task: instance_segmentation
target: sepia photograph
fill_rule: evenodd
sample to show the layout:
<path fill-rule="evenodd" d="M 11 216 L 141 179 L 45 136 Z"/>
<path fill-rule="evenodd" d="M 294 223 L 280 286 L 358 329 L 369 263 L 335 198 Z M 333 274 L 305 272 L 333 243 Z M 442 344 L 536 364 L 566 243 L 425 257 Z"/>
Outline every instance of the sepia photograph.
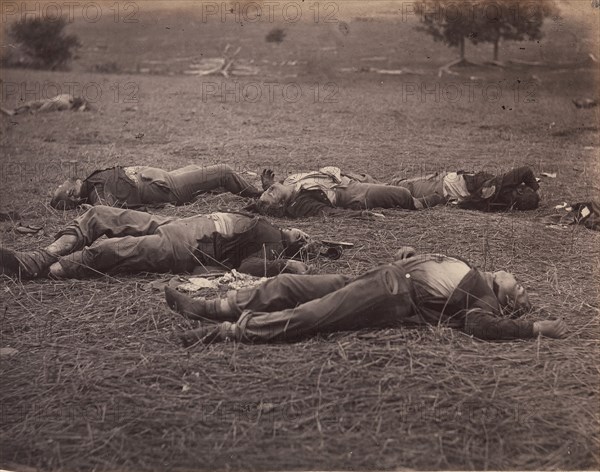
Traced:
<path fill-rule="evenodd" d="M 0 11 L 0 472 L 229 471 L 298 471 L 599 470 L 600 464 L 600 0 L 1 0 Z"/>

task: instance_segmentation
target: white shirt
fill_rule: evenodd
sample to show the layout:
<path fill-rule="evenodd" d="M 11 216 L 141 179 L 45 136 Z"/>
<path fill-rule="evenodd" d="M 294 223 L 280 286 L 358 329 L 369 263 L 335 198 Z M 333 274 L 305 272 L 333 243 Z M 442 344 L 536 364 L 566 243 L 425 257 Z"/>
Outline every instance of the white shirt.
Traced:
<path fill-rule="evenodd" d="M 293 174 L 289 176 L 283 181 L 283 185 L 294 187 L 294 194 L 297 194 L 301 189 L 312 190 L 317 189 L 321 190 L 325 193 L 331 204 L 335 206 L 336 202 L 336 195 L 335 188 L 344 187 L 348 185 L 351 180 L 346 177 L 341 175 L 341 170 L 333 166 L 329 166 L 320 169 L 316 172 Z"/>
<path fill-rule="evenodd" d="M 453 172 L 446 175 L 443 180 L 443 190 L 444 196 L 459 201 L 463 201 L 473 197 L 467 189 L 466 182 L 463 175 Z M 482 188 L 480 192 L 480 198 L 487 199 L 493 196 L 496 191 L 496 185 L 489 185 Z"/>
<path fill-rule="evenodd" d="M 466 182 L 463 175 L 460 175 L 455 172 L 451 172 L 446 175 L 443 180 L 443 191 L 444 197 L 448 197 L 452 199 L 463 200 L 469 198 L 470 194 L 466 186 Z"/>
<path fill-rule="evenodd" d="M 231 214 L 225 213 L 213 213 L 206 216 L 214 221 L 216 230 L 218 233 L 225 237 L 229 237 L 233 236 L 235 229 L 235 223 L 236 219 Z"/>
<path fill-rule="evenodd" d="M 411 278 L 415 280 L 433 296 L 443 298 L 450 298 L 459 284 L 471 269 L 467 264 L 457 259 L 448 256 L 440 255 L 417 255 L 402 262 L 403 268 L 407 271 Z"/>

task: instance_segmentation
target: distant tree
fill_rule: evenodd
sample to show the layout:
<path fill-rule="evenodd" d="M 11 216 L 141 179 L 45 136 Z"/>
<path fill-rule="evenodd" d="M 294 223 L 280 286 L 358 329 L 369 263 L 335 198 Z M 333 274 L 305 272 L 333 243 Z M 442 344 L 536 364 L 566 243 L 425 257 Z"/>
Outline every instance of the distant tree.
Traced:
<path fill-rule="evenodd" d="M 415 5 L 415 12 L 420 15 L 421 24 L 417 29 L 428 33 L 437 41 L 441 41 L 452 47 L 459 47 L 461 61 L 465 59 L 465 39 L 469 40 L 474 44 L 488 42 L 494 44 L 494 60 L 498 60 L 499 54 L 499 45 L 502 40 L 536 40 L 542 37 L 541 27 L 545 19 L 558 13 L 558 9 L 553 0 L 545 0 L 537 2 L 524 2 L 520 0 L 419 0 Z"/>
<path fill-rule="evenodd" d="M 470 34 L 474 34 L 473 30 L 474 24 L 471 18 L 471 7 L 472 3 L 465 0 L 460 1 L 446 0 L 419 0 L 414 4 L 416 13 L 420 16 L 421 25 L 417 27 L 418 30 L 423 31 L 431 35 L 435 41 L 440 41 L 445 43 L 451 47 L 459 47 L 461 61 L 465 59 L 465 39 Z"/>
<path fill-rule="evenodd" d="M 12 40 L 18 44 L 21 51 L 27 56 L 29 64 L 36 68 L 55 69 L 65 67 L 73 57 L 74 51 L 82 45 L 75 35 L 68 35 L 63 32 L 68 22 L 63 18 L 53 19 L 36 17 L 24 19 L 12 24 L 9 33 Z"/>
<path fill-rule="evenodd" d="M 475 16 L 475 20 L 479 25 L 477 29 L 477 34 L 469 38 L 473 43 L 484 42 L 489 42 L 494 45 L 493 60 L 497 61 L 499 57 L 499 47 L 500 41 L 510 41 L 537 40 L 543 38 L 542 25 L 546 18 L 558 15 L 559 10 L 552 0 L 545 0 L 537 2 L 523 2 L 519 0 L 486 0 L 480 2 L 478 11 Z"/>

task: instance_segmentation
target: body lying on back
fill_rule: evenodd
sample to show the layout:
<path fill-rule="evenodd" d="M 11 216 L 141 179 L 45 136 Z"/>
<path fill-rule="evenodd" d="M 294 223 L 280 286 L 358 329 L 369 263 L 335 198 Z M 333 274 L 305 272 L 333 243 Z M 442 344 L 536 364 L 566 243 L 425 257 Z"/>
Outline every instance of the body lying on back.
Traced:
<path fill-rule="evenodd" d="M 184 344 L 231 339 L 248 342 L 290 341 L 318 333 L 374 328 L 390 328 L 414 324 L 450 327 L 482 339 L 492 340 L 530 338 L 541 334 L 553 337 L 562 337 L 567 330 L 563 321 L 546 320 L 534 322 L 517 318 L 532 307 L 526 289 L 518 283 L 513 275 L 504 271 L 482 272 L 459 258 L 436 254 L 417 255 L 413 248 L 404 248 L 398 253 L 396 262 L 382 265 L 356 278 L 338 274 L 279 276 L 259 286 L 228 293 L 225 300 L 208 301 L 194 300 L 171 289 L 166 289 L 166 298 L 169 306 L 188 318 L 219 321 L 217 325 L 206 325 L 181 335 Z"/>
<path fill-rule="evenodd" d="M 261 192 L 227 165 L 220 164 L 209 166 L 192 165 L 173 171 L 166 171 L 162 169 L 146 166 L 114 167 L 93 172 L 84 180 L 70 179 L 65 182 L 55 191 L 50 206 L 61 209 L 73 208 L 81 204 L 116 206 L 134 208 L 146 205 L 169 203 L 181 205 L 191 202 L 201 193 L 222 189 L 242 196 L 257 197 Z"/>
<path fill-rule="evenodd" d="M 369 176 L 362 174 L 342 173 L 338 167 L 323 167 L 317 171 L 291 175 L 281 182 L 275 182 L 271 179 L 270 184 L 260 198 L 258 203 L 248 208 L 263 214 L 296 218 L 325 215 L 334 216 L 364 216 L 366 211 L 376 208 L 399 208 L 411 210 L 417 210 L 433 206 L 442 202 L 442 198 L 436 195 L 416 199 L 406 188 L 379 183 Z M 272 177 L 272 172 L 267 170 L 263 174 L 263 181 L 265 174 Z"/>

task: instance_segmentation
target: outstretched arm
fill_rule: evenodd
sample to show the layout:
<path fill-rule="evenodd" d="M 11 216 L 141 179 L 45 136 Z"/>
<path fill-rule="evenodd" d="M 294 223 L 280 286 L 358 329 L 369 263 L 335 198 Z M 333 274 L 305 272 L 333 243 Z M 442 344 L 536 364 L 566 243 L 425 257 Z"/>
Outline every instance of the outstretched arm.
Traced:
<path fill-rule="evenodd" d="M 567 325 L 561 320 L 548 320 L 532 322 L 523 320 L 515 320 L 498 317 L 486 312 L 479 308 L 474 308 L 466 317 L 464 330 L 465 332 L 481 339 L 492 340 L 527 339 L 540 335 L 553 338 L 564 338 L 567 332 Z"/>
<path fill-rule="evenodd" d="M 518 320 L 514 320 L 498 317 L 479 308 L 473 308 L 467 315 L 465 320 L 464 331 L 469 334 L 481 339 L 488 340 L 497 340 L 526 339 L 535 337 L 533 326 L 533 322 Z"/>
<path fill-rule="evenodd" d="M 248 257 L 243 261 L 238 269 L 240 272 L 259 277 L 273 277 L 282 273 L 301 274 L 306 274 L 310 268 L 307 265 L 301 262 L 287 259 L 267 260 L 259 257 Z"/>

